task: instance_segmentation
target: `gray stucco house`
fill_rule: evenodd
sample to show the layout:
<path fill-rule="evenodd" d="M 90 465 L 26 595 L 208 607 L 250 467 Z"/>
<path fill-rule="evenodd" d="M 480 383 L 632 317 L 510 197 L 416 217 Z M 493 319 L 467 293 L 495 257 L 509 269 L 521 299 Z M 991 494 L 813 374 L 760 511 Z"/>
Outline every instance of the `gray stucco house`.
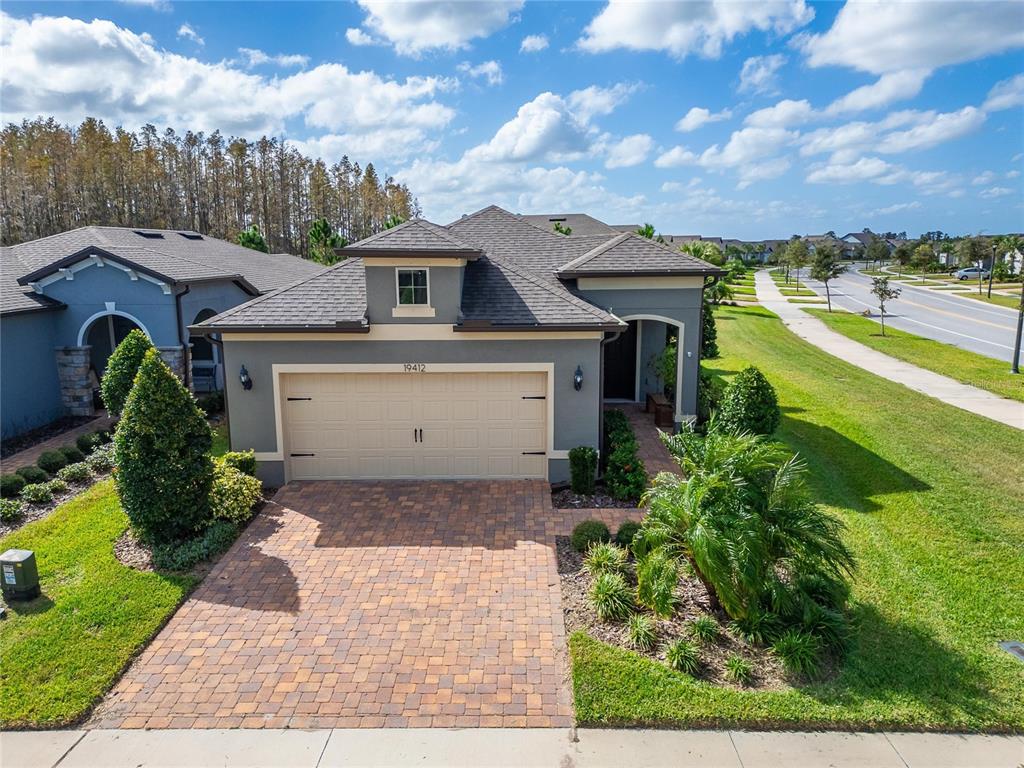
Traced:
<path fill-rule="evenodd" d="M 187 327 L 269 291 L 322 272 L 323 266 L 291 256 L 266 254 L 190 231 L 87 227 L 0 249 L 0 388 L 3 437 L 12 436 L 67 415 L 90 415 L 94 412 L 93 392 L 112 350 L 132 328 L 142 328 L 173 369 L 197 391 L 223 386 L 223 371 L 219 352 L 205 337 L 191 338 Z"/>
<path fill-rule="evenodd" d="M 628 232 L 566 237 L 493 206 L 443 226 L 415 219 L 343 249 L 346 260 L 322 273 L 250 301 L 190 328 L 193 333 L 207 333 L 223 346 L 231 442 L 234 449 L 255 449 L 261 478 L 269 484 L 320 478 L 547 478 L 553 482 L 568 478 L 568 450 L 579 445 L 599 446 L 604 401 L 641 401 L 664 388 L 649 363 L 663 350 L 670 333 L 682 339 L 676 374 L 675 421 L 692 420 L 696 410 L 703 286 L 722 272 L 713 266 Z"/>

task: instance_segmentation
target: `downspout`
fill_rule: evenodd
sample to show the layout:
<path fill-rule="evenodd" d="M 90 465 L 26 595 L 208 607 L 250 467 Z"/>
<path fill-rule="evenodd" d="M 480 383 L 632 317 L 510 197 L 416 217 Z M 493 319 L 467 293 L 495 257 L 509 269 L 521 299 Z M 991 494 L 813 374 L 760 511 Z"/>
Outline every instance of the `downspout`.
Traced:
<path fill-rule="evenodd" d="M 181 298 L 190 292 L 190 285 L 186 285 L 185 289 L 181 292 L 175 294 L 175 305 L 178 336 L 179 342 L 181 346 L 183 355 L 184 383 L 185 387 L 191 391 L 191 382 L 192 378 L 191 369 L 191 361 L 187 342 L 184 336 L 182 317 Z"/>
<path fill-rule="evenodd" d="M 230 421 L 228 402 L 228 392 L 225 355 L 223 340 L 213 334 L 208 334 L 207 339 L 219 349 L 221 363 L 224 369 L 224 378 L 225 378 L 223 391 L 224 407 L 224 422 L 227 429 L 228 446 L 228 450 L 232 451 Z"/>
<path fill-rule="evenodd" d="M 622 335 L 623 331 L 619 330 L 614 332 L 601 341 L 600 345 L 599 398 L 599 444 L 598 448 L 599 454 L 599 470 L 606 456 L 604 441 L 604 377 L 605 355 L 605 346 L 610 343 L 616 340 Z"/>

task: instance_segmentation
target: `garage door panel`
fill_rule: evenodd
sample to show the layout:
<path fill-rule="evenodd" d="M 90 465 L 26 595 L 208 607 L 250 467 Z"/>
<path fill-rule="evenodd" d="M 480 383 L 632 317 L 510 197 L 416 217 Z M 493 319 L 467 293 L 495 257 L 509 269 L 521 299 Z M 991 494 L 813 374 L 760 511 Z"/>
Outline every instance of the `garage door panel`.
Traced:
<path fill-rule="evenodd" d="M 364 374 L 285 374 L 282 390 L 287 396 L 312 398 L 282 403 L 286 450 L 292 453 L 316 453 L 315 457 L 289 457 L 289 477 L 293 479 L 340 478 L 476 478 L 546 477 L 547 456 L 526 456 L 522 453 L 544 451 L 547 441 L 546 373 L 458 373 Z"/>

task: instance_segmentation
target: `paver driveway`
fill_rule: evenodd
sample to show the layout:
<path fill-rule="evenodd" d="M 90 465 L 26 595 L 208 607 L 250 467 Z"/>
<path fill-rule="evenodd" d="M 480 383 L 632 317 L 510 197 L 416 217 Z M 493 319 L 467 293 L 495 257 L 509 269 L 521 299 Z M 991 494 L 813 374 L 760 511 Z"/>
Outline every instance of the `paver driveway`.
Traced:
<path fill-rule="evenodd" d="M 281 490 L 123 677 L 92 718 L 93 727 L 193 727 L 568 726 L 573 719 L 553 536 L 566 533 L 581 519 L 598 515 L 612 525 L 628 516 L 630 510 L 576 511 L 551 509 L 549 488 L 544 481 L 470 482 L 412 482 L 298 482 Z"/>

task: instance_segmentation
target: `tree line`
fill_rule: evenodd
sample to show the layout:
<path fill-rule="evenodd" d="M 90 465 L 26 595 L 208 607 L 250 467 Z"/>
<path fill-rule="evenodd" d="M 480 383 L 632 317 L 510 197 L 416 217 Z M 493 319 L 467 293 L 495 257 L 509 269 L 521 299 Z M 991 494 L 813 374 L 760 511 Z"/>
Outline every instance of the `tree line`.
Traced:
<path fill-rule="evenodd" d="M 88 118 L 77 127 L 65 126 L 48 117 L 5 126 L 0 134 L 0 240 L 7 246 L 87 225 L 100 225 L 194 230 L 218 238 L 236 241 L 242 232 L 261 232 L 268 250 L 328 260 L 323 247 L 356 241 L 420 213 L 419 204 L 407 187 L 388 176 L 381 178 L 372 162 L 362 166 L 345 156 L 332 165 L 306 156 L 281 139 L 264 137 L 254 141 L 214 133 L 162 131 L 148 124 L 136 132 L 118 127 L 112 131 L 100 120 Z M 311 241 L 309 231 L 320 219 Z"/>

